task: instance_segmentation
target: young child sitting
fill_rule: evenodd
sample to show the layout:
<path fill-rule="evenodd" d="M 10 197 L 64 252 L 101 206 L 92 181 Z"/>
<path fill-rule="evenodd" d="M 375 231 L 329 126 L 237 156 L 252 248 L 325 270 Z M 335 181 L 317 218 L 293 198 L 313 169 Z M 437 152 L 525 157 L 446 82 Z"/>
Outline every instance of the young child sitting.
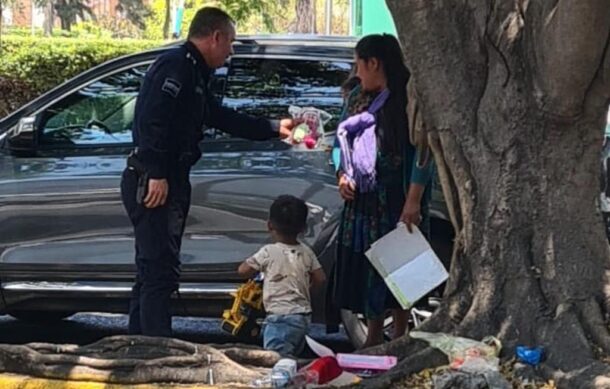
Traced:
<path fill-rule="evenodd" d="M 238 271 L 240 275 L 248 278 L 252 277 L 259 271 L 264 274 L 263 289 L 263 304 L 267 315 L 265 320 L 263 332 L 264 348 L 278 352 L 283 356 L 295 357 L 302 352 L 311 320 L 311 306 L 309 289 L 321 286 L 325 281 L 325 274 L 312 250 L 297 240 L 297 236 L 306 229 L 307 205 L 301 200 L 293 196 L 284 195 L 277 198 L 271 206 L 268 222 L 268 228 L 274 244 L 266 245 L 240 265 Z"/>

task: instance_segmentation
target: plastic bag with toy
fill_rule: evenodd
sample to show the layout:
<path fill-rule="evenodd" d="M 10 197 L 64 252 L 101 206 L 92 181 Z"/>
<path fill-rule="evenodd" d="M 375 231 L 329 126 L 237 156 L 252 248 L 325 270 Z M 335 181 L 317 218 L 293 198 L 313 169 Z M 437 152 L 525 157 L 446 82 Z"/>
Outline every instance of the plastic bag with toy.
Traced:
<path fill-rule="evenodd" d="M 409 334 L 413 338 L 420 339 L 428 342 L 433 347 L 438 349 L 447 355 L 449 359 L 451 368 L 457 370 L 474 373 L 491 370 L 498 371 L 499 367 L 499 360 L 498 356 L 501 349 L 501 343 L 497 338 L 490 336 L 486 337 L 481 341 L 465 338 L 452 336 L 444 333 L 430 333 L 418 331 L 413 331 Z"/>
<path fill-rule="evenodd" d="M 292 144 L 294 148 L 308 150 L 312 150 L 320 148 L 327 144 L 325 137 L 325 131 L 324 126 L 332 119 L 332 115 L 322 110 L 312 107 L 307 107 L 289 106 L 289 112 L 295 122 L 298 123 L 294 128 L 291 135 L 287 140 L 288 143 Z"/>

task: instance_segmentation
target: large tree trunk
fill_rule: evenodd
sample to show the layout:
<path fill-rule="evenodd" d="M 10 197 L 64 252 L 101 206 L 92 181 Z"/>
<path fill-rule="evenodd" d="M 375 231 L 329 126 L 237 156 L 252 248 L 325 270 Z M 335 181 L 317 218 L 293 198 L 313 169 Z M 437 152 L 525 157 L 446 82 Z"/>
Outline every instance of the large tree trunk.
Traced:
<path fill-rule="evenodd" d="M 545 370 L 564 386 L 574 388 L 606 371 L 605 366 L 595 362 L 588 338 L 610 353 L 610 340 L 602 318 L 607 306 L 604 291 L 609 264 L 609 251 L 596 202 L 599 185 L 599 156 L 610 95 L 610 2 L 606 0 L 575 1 L 405 0 L 387 0 L 398 28 L 417 97 L 417 103 L 435 155 L 449 205 L 454 204 L 453 217 L 457 232 L 451 274 L 442 306 L 423 329 L 448 332 L 479 339 L 487 334 L 501 337 L 506 355 L 512 355 L 517 344 L 546 346 Z M 576 376 L 566 374 L 581 369 Z"/>
<path fill-rule="evenodd" d="M 52 0 L 48 0 L 44 6 L 44 17 L 43 28 L 45 36 L 52 36 L 54 23 L 54 16 L 55 14 L 54 9 L 54 5 Z"/>
<path fill-rule="evenodd" d="M 168 40 L 169 36 L 170 29 L 171 11 L 171 0 L 165 0 L 165 12 L 163 28 L 163 38 Z"/>
<path fill-rule="evenodd" d="M 298 33 L 309 33 L 316 34 L 316 21 L 315 0 L 297 0 L 296 5 L 296 17 L 292 31 Z"/>

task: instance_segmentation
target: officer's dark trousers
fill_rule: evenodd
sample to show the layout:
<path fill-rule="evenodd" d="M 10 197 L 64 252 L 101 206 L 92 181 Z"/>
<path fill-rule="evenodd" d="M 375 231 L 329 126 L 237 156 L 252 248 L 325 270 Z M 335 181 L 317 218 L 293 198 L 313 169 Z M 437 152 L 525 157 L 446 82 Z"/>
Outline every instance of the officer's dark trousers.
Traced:
<path fill-rule="evenodd" d="M 190 204 L 191 189 L 188 169 L 177 169 L 168 177 L 169 189 L 168 198 L 165 205 L 154 209 L 148 209 L 136 202 L 137 174 L 127 168 L 123 173 L 121 185 L 122 200 L 134 228 L 137 272 L 129 310 L 129 333 L 150 336 L 171 336 L 171 296 L 179 287 L 180 263 L 179 257 L 181 241 Z"/>

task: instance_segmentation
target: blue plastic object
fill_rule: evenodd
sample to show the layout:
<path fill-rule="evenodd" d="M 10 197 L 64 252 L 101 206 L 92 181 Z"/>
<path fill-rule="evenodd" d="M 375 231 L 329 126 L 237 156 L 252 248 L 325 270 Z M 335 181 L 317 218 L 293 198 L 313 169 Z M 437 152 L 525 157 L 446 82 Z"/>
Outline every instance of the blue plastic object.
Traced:
<path fill-rule="evenodd" d="M 542 347 L 534 347 L 516 346 L 516 355 L 518 360 L 528 364 L 534 366 L 538 365 L 541 361 L 543 357 L 544 352 Z"/>

